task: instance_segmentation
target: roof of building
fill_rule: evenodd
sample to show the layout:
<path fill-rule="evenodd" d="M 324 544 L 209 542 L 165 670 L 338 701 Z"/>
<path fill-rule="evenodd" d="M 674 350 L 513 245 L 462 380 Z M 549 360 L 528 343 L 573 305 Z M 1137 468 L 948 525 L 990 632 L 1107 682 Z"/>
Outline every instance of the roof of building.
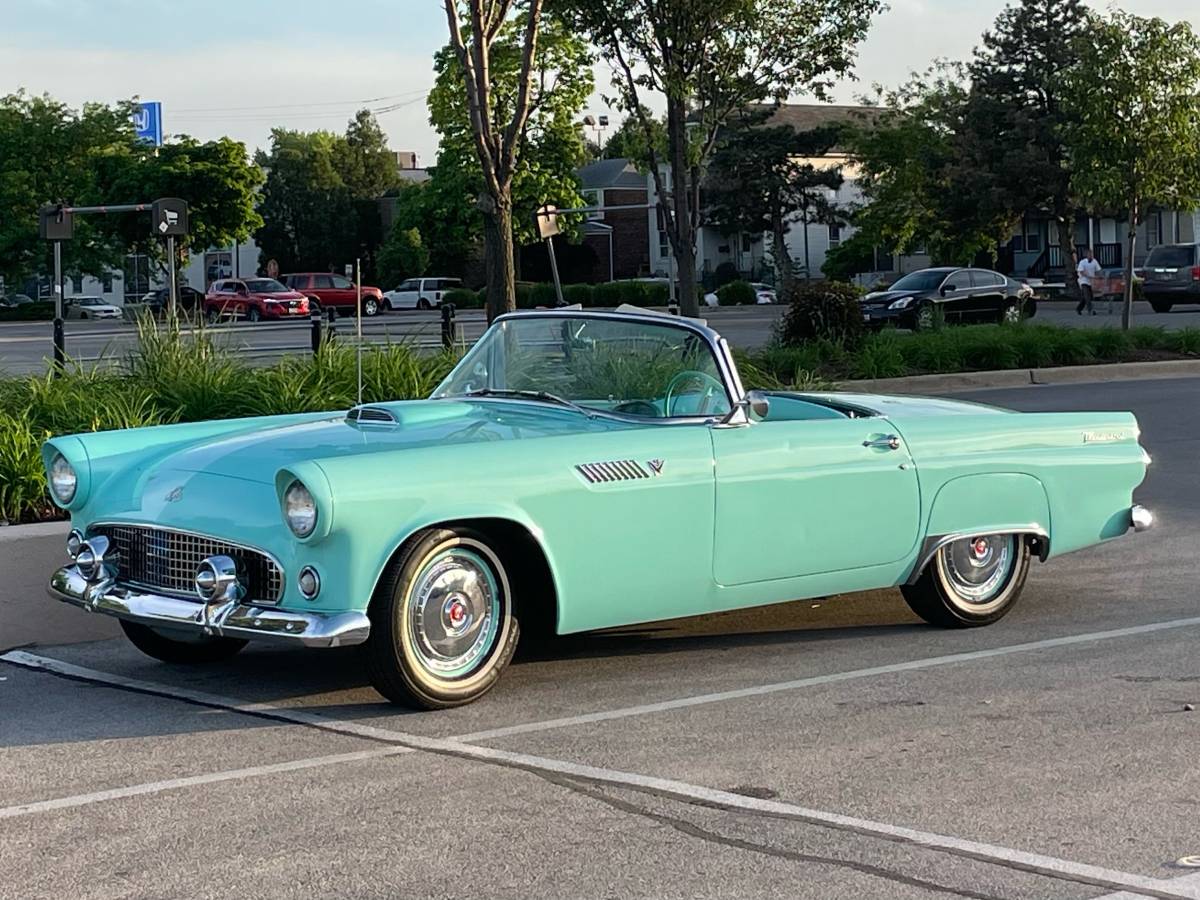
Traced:
<path fill-rule="evenodd" d="M 856 105 L 810 104 L 782 104 L 776 107 L 766 124 L 774 126 L 789 125 L 798 131 L 804 131 L 832 124 L 853 124 L 868 123 L 878 117 L 880 110 L 876 107 Z"/>
<path fill-rule="evenodd" d="M 620 188 L 625 189 L 646 189 L 646 176 L 638 172 L 636 167 L 628 158 L 616 158 L 599 160 L 581 167 L 578 172 L 581 182 L 581 187 L 586 190 L 593 189 Z"/>

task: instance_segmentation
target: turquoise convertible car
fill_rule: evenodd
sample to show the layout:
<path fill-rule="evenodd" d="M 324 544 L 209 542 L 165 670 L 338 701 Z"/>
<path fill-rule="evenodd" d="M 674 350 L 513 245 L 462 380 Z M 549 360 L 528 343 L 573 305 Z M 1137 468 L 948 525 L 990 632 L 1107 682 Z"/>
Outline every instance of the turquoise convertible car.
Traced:
<path fill-rule="evenodd" d="M 135 646 L 161 661 L 198 663 L 226 658 L 254 639 L 311 647 L 359 645 L 371 681 L 388 700 L 437 709 L 473 701 L 494 685 L 514 653 L 520 631 L 571 633 L 862 590 L 898 587 L 916 614 L 938 626 L 969 627 L 997 622 L 1018 600 L 1030 564 L 1148 527 L 1152 516 L 1131 501 L 1149 462 L 1129 413 L 1020 414 L 973 403 L 871 395 L 745 391 L 727 343 L 702 322 L 638 310 L 607 312 L 567 309 L 500 316 L 427 400 L 369 404 L 341 412 L 195 423 L 54 438 L 43 449 L 51 494 L 72 519 L 67 565 L 53 574 L 49 592 L 60 600 L 117 617 Z"/>

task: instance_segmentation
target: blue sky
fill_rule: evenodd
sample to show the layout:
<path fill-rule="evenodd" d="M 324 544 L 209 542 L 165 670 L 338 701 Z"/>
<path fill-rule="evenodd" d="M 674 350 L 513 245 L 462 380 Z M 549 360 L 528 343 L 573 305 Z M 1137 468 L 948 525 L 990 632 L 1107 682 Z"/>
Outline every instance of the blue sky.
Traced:
<path fill-rule="evenodd" d="M 165 130 L 205 138 L 228 134 L 254 147 L 265 144 L 271 126 L 342 129 L 357 108 L 364 105 L 378 110 L 393 149 L 417 151 L 424 162 L 433 163 L 437 137 L 429 126 L 423 98 L 432 81 L 430 56 L 445 41 L 446 25 L 440 0 L 290 0 L 209 0 L 201 6 L 163 0 L 3 0 L 3 25 L 0 34 L 0 93 L 23 88 L 35 93 L 48 92 L 65 102 L 110 101 L 134 95 L 163 102 Z M 836 99 L 849 102 L 871 82 L 898 83 L 911 71 L 923 69 L 937 57 L 965 58 L 1004 4 L 1002 0 L 890 0 L 890 9 L 876 21 L 860 53 L 859 82 L 839 85 Z M 1187 17 L 1200 29 L 1200 4 L 1178 0 L 1126 0 L 1120 5 L 1132 12 L 1172 19 Z M 596 70 L 597 85 L 607 85 L 608 71 L 602 64 Z M 606 112 L 598 96 L 593 98 L 591 112 Z"/>

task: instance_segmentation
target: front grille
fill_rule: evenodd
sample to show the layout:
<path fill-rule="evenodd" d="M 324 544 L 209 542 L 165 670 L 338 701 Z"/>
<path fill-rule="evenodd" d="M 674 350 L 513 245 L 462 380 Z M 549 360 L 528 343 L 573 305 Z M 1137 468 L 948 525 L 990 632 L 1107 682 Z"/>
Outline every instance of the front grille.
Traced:
<path fill-rule="evenodd" d="M 195 598 L 194 578 L 200 562 L 207 557 L 219 555 L 229 556 L 237 562 L 240 582 L 245 586 L 247 602 L 277 603 L 282 595 L 283 572 L 274 560 L 262 552 L 196 534 L 158 527 L 123 525 L 98 525 L 89 530 L 89 535 L 104 535 L 118 554 L 118 583 L 161 591 L 188 598 Z"/>

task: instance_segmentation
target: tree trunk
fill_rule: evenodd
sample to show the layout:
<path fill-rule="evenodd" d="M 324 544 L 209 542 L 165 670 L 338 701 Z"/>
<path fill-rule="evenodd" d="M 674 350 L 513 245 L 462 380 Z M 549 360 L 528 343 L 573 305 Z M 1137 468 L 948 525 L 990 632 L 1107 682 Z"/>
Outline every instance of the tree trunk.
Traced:
<path fill-rule="evenodd" d="M 1074 225 L 1067 208 L 1057 208 L 1055 212 L 1059 247 L 1063 262 L 1066 291 L 1067 295 L 1075 300 L 1080 294 L 1077 277 L 1077 263 L 1074 236 Z"/>
<path fill-rule="evenodd" d="M 1129 227 L 1126 250 L 1124 299 L 1122 313 L 1122 326 L 1124 330 L 1130 330 L 1132 319 L 1134 288 L 1134 259 L 1139 218 L 1136 212 L 1137 202 L 1131 205 L 1131 211 L 1129 215 Z"/>
<path fill-rule="evenodd" d="M 485 273 L 487 285 L 487 318 L 489 323 L 497 317 L 516 308 L 515 299 L 514 247 L 513 238 L 511 197 L 494 198 L 484 195 L 481 199 L 480 205 L 483 212 L 484 230 Z"/>
<path fill-rule="evenodd" d="M 772 213 L 773 253 L 776 269 L 780 298 L 789 298 L 794 282 L 794 276 L 785 238 L 785 225 L 782 216 L 776 208 Z"/>
<path fill-rule="evenodd" d="M 668 134 L 672 187 L 672 214 L 668 232 L 670 238 L 678 276 L 678 299 L 681 315 L 698 318 L 699 306 L 696 282 L 696 260 L 695 235 L 691 205 L 692 196 L 688 183 L 686 107 L 682 99 L 668 98 Z"/>

